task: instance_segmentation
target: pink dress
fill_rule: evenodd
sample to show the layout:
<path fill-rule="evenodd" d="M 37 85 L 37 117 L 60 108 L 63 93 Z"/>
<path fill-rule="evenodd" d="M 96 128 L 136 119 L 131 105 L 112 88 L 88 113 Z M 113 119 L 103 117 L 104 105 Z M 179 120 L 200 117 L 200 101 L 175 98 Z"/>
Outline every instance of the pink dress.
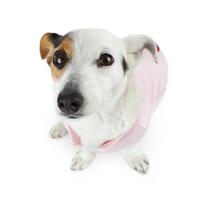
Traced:
<path fill-rule="evenodd" d="M 155 109 L 158 105 L 162 97 L 165 92 L 167 83 L 167 64 L 163 54 L 158 48 L 157 62 L 156 64 L 153 57 L 146 48 L 143 52 L 142 60 L 135 70 L 135 74 L 136 82 L 139 88 L 140 94 L 143 98 L 137 118 L 135 122 L 126 132 L 122 133 L 116 138 L 105 142 L 97 148 L 98 150 L 103 152 L 120 150 L 135 144 L 141 139 L 145 132 L 148 126 L 151 116 Z M 77 133 L 68 125 L 65 126 L 71 134 L 73 141 L 75 145 L 81 145 L 81 141 Z"/>

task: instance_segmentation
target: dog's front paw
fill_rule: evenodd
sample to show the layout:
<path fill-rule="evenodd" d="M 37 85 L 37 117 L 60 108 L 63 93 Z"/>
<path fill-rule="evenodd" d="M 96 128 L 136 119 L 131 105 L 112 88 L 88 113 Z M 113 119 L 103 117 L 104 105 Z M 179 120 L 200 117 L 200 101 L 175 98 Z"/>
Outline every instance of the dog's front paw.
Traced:
<path fill-rule="evenodd" d="M 60 122 L 58 123 L 51 128 L 49 132 L 50 136 L 53 138 L 60 138 L 67 134 L 68 131 L 67 130 L 64 126 L 62 122 Z"/>
<path fill-rule="evenodd" d="M 145 157 L 140 157 L 142 158 L 138 158 L 131 160 L 128 161 L 129 166 L 138 172 L 145 174 L 148 172 L 149 166 L 149 162 L 147 158 Z"/>
<path fill-rule="evenodd" d="M 125 159 L 128 165 L 133 169 L 138 172 L 145 174 L 148 172 L 149 166 L 149 162 L 147 156 L 141 152 L 137 153 L 135 152 L 131 152 L 133 153 L 124 154 L 124 156 L 123 156 Z"/>
<path fill-rule="evenodd" d="M 82 150 L 80 151 L 76 154 L 72 160 L 71 165 L 71 170 L 77 171 L 82 170 L 88 167 L 94 159 L 95 157 L 95 153 L 89 152 L 85 150 Z"/>

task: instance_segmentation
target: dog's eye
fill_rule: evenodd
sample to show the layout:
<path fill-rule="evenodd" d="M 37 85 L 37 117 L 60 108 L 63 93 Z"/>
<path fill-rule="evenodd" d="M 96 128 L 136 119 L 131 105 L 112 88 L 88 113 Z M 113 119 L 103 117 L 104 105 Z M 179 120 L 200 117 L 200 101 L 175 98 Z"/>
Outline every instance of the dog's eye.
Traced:
<path fill-rule="evenodd" d="M 67 61 L 67 56 L 65 52 L 66 51 L 60 50 L 59 50 L 55 52 L 53 58 L 53 64 L 54 64 L 56 68 L 61 69 L 63 68 Z"/>
<path fill-rule="evenodd" d="M 109 66 L 113 64 L 114 63 L 114 59 L 112 55 L 105 53 L 103 53 L 103 55 L 102 53 L 97 61 L 97 65 L 98 67 Z"/>

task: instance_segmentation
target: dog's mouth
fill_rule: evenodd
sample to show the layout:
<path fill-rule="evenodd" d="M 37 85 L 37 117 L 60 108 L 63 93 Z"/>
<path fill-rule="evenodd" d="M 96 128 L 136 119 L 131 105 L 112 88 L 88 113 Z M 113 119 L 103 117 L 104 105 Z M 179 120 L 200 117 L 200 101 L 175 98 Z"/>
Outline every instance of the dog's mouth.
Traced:
<path fill-rule="evenodd" d="M 72 114 L 68 115 L 64 113 L 62 113 L 60 112 L 59 114 L 64 117 L 66 118 L 73 119 L 77 119 L 83 117 L 85 116 L 81 114 Z"/>
<path fill-rule="evenodd" d="M 82 115 L 71 115 L 66 117 L 69 117 L 67 118 L 73 119 L 77 119 L 82 117 Z"/>

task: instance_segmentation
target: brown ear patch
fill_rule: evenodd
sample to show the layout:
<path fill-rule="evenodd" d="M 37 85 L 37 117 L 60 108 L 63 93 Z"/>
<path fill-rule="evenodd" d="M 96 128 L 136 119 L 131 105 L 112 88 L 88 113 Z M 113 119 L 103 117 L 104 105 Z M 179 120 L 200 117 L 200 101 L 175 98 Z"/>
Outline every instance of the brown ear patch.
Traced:
<path fill-rule="evenodd" d="M 54 79 L 58 79 L 62 76 L 66 69 L 68 64 L 71 62 L 73 54 L 73 40 L 71 38 L 65 37 L 64 37 L 60 43 L 59 46 L 58 46 L 54 49 L 52 54 L 48 57 L 48 61 L 50 65 L 52 76 Z M 55 65 L 54 65 L 52 61 L 54 53 L 55 52 L 59 50 L 64 50 L 66 52 L 68 59 L 68 61 L 62 69 L 57 69 Z"/>
<path fill-rule="evenodd" d="M 53 45 L 54 46 L 52 42 L 50 41 L 50 37 L 51 33 L 47 33 L 43 35 L 40 41 L 40 50 L 41 58 L 44 59 L 46 58 L 50 50 L 53 49 Z"/>
<path fill-rule="evenodd" d="M 63 74 L 66 69 L 67 64 L 71 61 L 73 54 L 73 40 L 66 35 L 67 36 L 62 36 L 55 33 L 47 33 L 43 35 L 40 42 L 40 50 L 41 58 L 44 59 L 46 58 L 47 62 L 49 65 L 51 69 L 51 72 L 53 79 L 59 79 Z M 54 52 L 58 51 L 59 50 L 63 50 L 66 52 L 68 59 L 68 61 L 65 66 L 61 69 L 59 69 L 53 64 L 52 59 L 53 61 Z"/>
<path fill-rule="evenodd" d="M 52 50 L 58 45 L 60 40 L 61 40 L 62 36 L 55 33 L 47 33 L 43 35 L 40 41 L 40 50 L 41 58 L 44 59 L 45 59 L 50 52 L 50 50 Z"/>

